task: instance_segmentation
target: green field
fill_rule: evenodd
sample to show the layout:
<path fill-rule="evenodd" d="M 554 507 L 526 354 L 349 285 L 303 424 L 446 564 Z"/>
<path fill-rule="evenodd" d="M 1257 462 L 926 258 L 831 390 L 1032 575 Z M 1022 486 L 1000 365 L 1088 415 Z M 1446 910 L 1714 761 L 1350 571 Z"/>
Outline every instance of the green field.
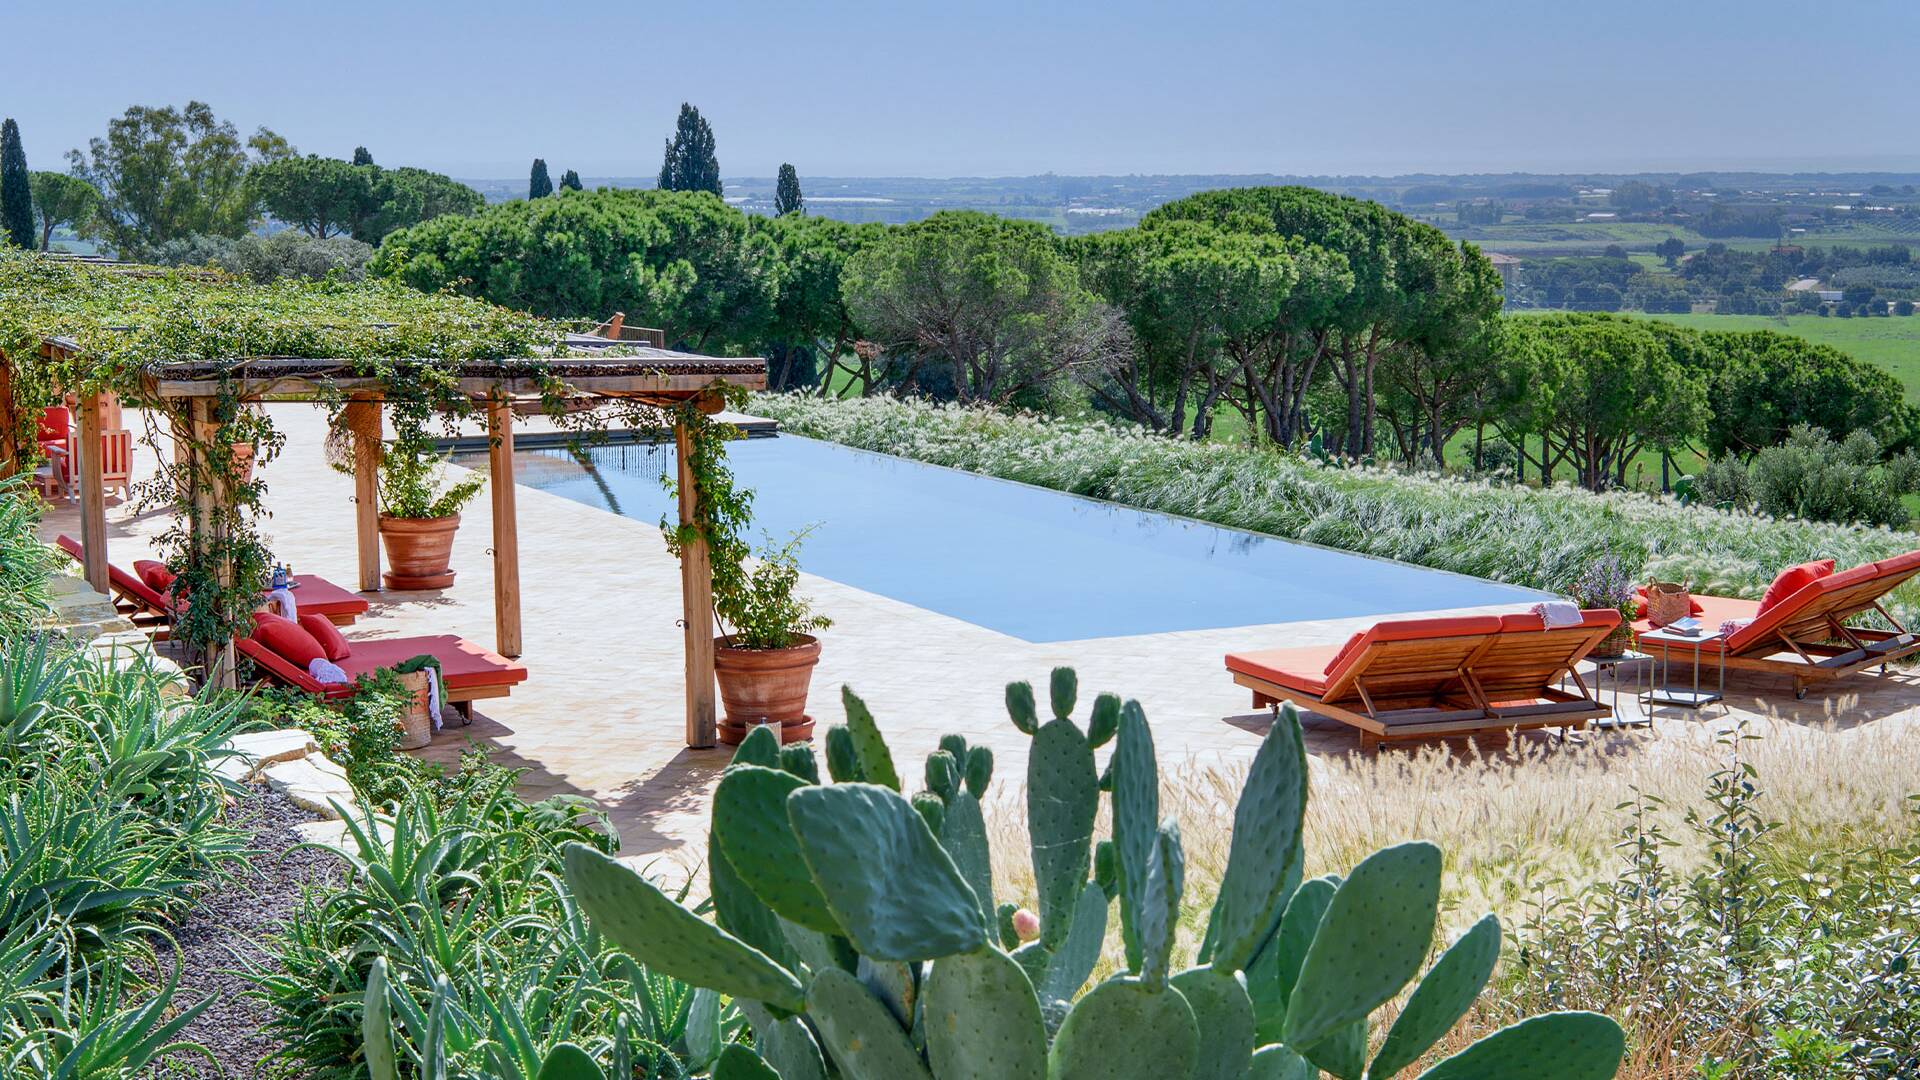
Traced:
<path fill-rule="evenodd" d="M 1911 401 L 1920 402 L 1920 317 L 1841 318 L 1799 314 L 1779 317 L 1705 314 L 1664 314 L 1647 316 L 1633 313 L 1637 317 L 1655 318 L 1703 330 L 1747 330 L 1764 329 L 1787 333 L 1830 346 L 1890 371 L 1903 384 Z"/>

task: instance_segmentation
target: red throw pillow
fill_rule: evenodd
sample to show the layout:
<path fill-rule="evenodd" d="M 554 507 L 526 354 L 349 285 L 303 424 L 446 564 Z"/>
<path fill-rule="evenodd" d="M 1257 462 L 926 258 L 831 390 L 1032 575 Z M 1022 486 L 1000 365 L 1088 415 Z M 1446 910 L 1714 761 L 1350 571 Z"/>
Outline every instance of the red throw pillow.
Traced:
<path fill-rule="evenodd" d="M 1323 674 L 1330 675 L 1345 662 L 1358 647 L 1368 632 L 1361 631 L 1355 633 L 1345 642 L 1323 670 Z"/>
<path fill-rule="evenodd" d="M 155 592 L 165 595 L 173 585 L 176 577 L 163 563 L 151 560 L 136 560 L 133 564 L 135 572 L 144 583 Z"/>
<path fill-rule="evenodd" d="M 299 626 L 310 634 L 321 647 L 326 659 L 337 662 L 351 655 L 350 645 L 336 626 L 325 616 L 309 613 L 300 615 L 298 619 Z"/>
<path fill-rule="evenodd" d="M 307 672 L 311 661 L 325 656 L 324 649 L 309 632 L 293 621 L 272 613 L 256 612 L 254 616 L 255 627 L 252 638 L 270 651 L 284 659 L 302 672 Z"/>
<path fill-rule="evenodd" d="M 1756 613 L 1766 611 L 1784 601 L 1809 584 L 1832 573 L 1835 565 L 1834 559 L 1812 561 L 1790 567 L 1780 572 L 1763 595 Z"/>

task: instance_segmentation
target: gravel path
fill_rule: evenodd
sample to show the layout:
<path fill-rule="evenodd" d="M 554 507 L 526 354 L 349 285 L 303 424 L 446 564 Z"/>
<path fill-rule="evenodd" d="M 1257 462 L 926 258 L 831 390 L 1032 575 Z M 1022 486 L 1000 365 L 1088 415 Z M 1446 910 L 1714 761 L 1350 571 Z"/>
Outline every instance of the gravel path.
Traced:
<path fill-rule="evenodd" d="M 303 885 L 337 880 L 340 863 L 336 857 L 314 849 L 293 850 L 299 839 L 292 826 L 314 819 L 282 795 L 258 789 L 234 807 L 231 821 L 248 832 L 248 844 L 255 852 L 233 880 L 196 897 L 186 918 L 174 931 L 182 973 L 175 1001 L 189 1003 L 211 994 L 216 1001 L 179 1035 L 181 1039 L 199 1043 L 211 1051 L 225 1071 L 216 1071 L 196 1055 L 180 1055 L 155 1070 L 158 1076 L 247 1078 L 265 1075 L 261 1061 L 278 1047 L 266 1033 L 267 1007 L 245 993 L 251 985 L 237 972 L 249 963 L 270 961 L 276 925 L 296 909 Z"/>

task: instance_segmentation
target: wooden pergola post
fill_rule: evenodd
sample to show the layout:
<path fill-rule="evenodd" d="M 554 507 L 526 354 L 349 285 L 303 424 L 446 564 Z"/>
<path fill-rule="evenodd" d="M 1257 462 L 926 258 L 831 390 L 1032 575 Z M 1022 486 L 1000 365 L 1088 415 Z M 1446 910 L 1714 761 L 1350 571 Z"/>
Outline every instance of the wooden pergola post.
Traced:
<path fill-rule="evenodd" d="M 104 504 L 103 455 L 104 445 L 99 394 L 88 394 L 81 400 L 79 431 L 72 445 L 80 488 L 80 508 L 84 577 L 91 587 L 104 594 L 110 591 Z"/>
<path fill-rule="evenodd" d="M 682 544 L 681 554 L 686 693 L 686 744 L 692 748 L 710 748 L 716 744 L 714 641 L 710 553 L 705 539 L 696 537 Z M 693 523 L 698 495 L 695 477 L 690 464 L 691 438 L 684 421 L 676 420 L 674 433 L 678 474 L 678 519 L 683 525 Z"/>
<path fill-rule="evenodd" d="M 358 398 L 347 403 L 344 418 L 351 436 L 354 471 L 359 587 L 362 592 L 375 592 L 381 589 L 381 562 L 378 515 L 378 471 L 383 451 L 381 407 L 376 400 Z"/>
<path fill-rule="evenodd" d="M 202 550 L 209 544 L 223 545 L 221 514 L 228 498 L 226 478 L 211 467 L 206 448 L 223 435 L 214 416 L 214 399 L 207 397 L 194 397 L 189 404 L 190 457 L 194 476 L 200 481 L 195 491 L 191 526 L 194 546 Z M 205 685 L 231 689 L 237 687 L 237 667 L 233 642 L 224 640 L 207 658 L 203 681 Z M 233 575 L 231 562 L 222 556 L 215 569 L 216 579 L 223 591 L 232 586 Z"/>
<path fill-rule="evenodd" d="M 502 393 L 488 399 L 487 408 L 489 435 L 489 484 L 492 512 L 494 588 L 497 651 L 506 657 L 517 658 L 522 652 L 521 602 L 517 540 L 517 515 L 515 498 L 513 417 L 510 400 Z"/>

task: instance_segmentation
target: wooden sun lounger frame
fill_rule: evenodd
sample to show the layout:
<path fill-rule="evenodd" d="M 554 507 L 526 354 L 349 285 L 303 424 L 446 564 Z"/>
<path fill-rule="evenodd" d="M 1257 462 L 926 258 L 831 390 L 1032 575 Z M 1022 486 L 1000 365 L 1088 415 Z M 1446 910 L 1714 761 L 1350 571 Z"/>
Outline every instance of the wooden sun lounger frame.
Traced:
<path fill-rule="evenodd" d="M 1819 596 L 1771 631 L 1771 636 L 1737 652 L 1728 652 L 1724 657 L 1725 667 L 1787 675 L 1793 679 L 1796 700 L 1804 698 L 1812 684 L 1845 678 L 1877 666 L 1885 673 L 1887 664 L 1920 652 L 1920 635 L 1906 629 L 1880 602 L 1890 591 L 1920 573 L 1920 566 L 1894 574 L 1870 577 Z M 1847 625 L 1847 620 L 1869 611 L 1877 612 L 1894 630 Z M 1792 653 L 1795 659 L 1776 659 L 1783 651 Z"/>
<path fill-rule="evenodd" d="M 1363 750 L 1384 742 L 1475 734 L 1492 731 L 1548 729 L 1581 730 L 1589 720 L 1611 716 L 1612 710 L 1596 701 L 1574 667 L 1613 628 L 1584 626 L 1539 630 L 1514 630 L 1371 643 L 1358 661 L 1340 673 L 1320 696 L 1237 670 L 1232 672 L 1235 683 L 1252 690 L 1255 708 L 1277 708 L 1284 701 L 1359 728 Z M 1507 645 L 1553 645 L 1530 666 L 1501 649 Z M 1578 693 L 1559 688 L 1561 681 L 1570 681 Z M 1508 705 L 1517 698 L 1536 699 Z"/>

